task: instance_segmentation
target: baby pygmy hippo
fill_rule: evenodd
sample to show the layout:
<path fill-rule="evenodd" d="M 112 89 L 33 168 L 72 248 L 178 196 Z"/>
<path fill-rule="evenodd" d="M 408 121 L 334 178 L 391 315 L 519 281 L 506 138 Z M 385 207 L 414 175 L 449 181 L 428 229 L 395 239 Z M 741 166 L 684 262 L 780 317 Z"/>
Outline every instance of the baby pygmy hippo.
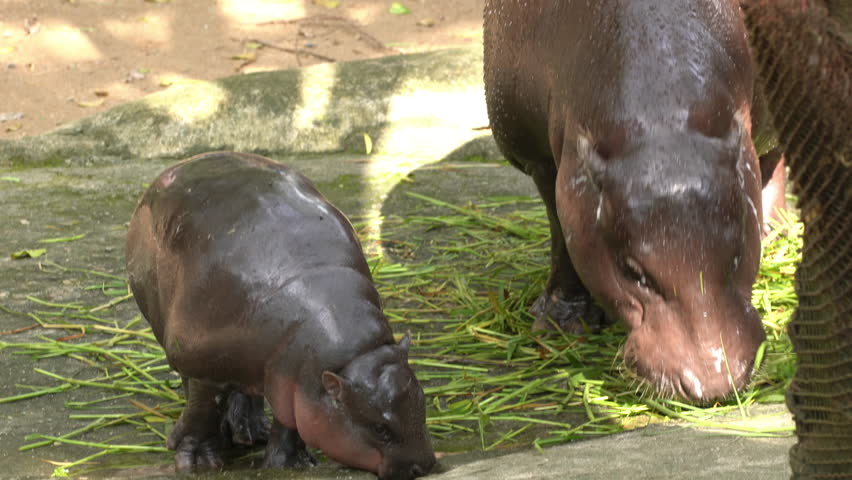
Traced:
<path fill-rule="evenodd" d="M 319 449 L 337 462 L 376 473 L 380 479 L 412 479 L 430 472 L 435 459 L 425 421 L 424 392 L 408 364 L 409 337 L 396 344 L 358 241 L 348 219 L 329 203 L 304 176 L 270 159 L 250 154 L 218 152 L 195 156 L 166 169 L 145 192 L 131 219 L 127 241 L 127 265 L 131 290 L 140 309 L 166 353 L 169 363 L 183 377 L 187 404 L 167 441 L 167 447 L 176 451 L 176 467 L 182 471 L 196 467 L 221 468 L 222 450 L 228 442 L 252 445 L 267 440 L 264 466 L 308 466 L 317 462 L 306 450 L 306 444 Z M 272 408 L 273 422 L 270 430 L 262 408 L 264 396 Z"/>

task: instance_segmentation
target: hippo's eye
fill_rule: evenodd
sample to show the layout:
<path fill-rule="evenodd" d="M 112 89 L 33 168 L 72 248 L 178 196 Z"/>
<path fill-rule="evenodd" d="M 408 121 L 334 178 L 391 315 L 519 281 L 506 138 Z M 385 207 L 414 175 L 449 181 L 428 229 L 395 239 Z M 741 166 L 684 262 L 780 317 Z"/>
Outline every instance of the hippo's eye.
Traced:
<path fill-rule="evenodd" d="M 390 442 L 392 438 L 392 434 L 390 430 L 387 425 L 382 424 L 378 423 L 373 423 L 370 428 L 373 434 L 380 438 L 383 442 Z"/>
<path fill-rule="evenodd" d="M 651 288 L 647 277 L 643 272 L 642 269 L 636 261 L 631 258 L 626 258 L 623 263 L 623 270 L 627 278 L 631 281 L 635 282 L 643 288 Z"/>

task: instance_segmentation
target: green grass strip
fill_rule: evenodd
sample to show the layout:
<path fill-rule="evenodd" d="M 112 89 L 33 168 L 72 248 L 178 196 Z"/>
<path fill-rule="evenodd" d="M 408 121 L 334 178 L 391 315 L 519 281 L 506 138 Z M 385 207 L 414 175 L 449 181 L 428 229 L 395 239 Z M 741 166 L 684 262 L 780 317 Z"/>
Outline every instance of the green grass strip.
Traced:
<path fill-rule="evenodd" d="M 58 386 L 47 388 L 27 393 L 1 398 L 0 399 L 0 404 L 9 403 L 40 397 L 46 395 L 63 392 L 76 387 L 69 383 L 64 383 Z"/>
<path fill-rule="evenodd" d="M 627 332 L 619 325 L 595 334 L 538 336 L 529 331 L 532 319 L 527 310 L 543 288 L 549 269 L 549 231 L 546 214 L 538 199 L 514 196 L 483 199 L 476 204 L 456 205 L 418 194 L 407 194 L 419 202 L 417 215 L 385 218 L 380 237 L 373 232 L 361 239 L 371 254 L 366 258 L 396 334 L 410 331 L 414 343 L 409 359 L 427 393 L 427 423 L 440 451 L 444 443 L 482 449 L 529 446 L 539 449 L 563 442 L 615 433 L 642 425 L 676 420 L 686 424 L 744 435 L 789 436 L 793 427 L 727 424 L 716 420 L 740 409 L 744 419 L 751 404 L 782 401 L 796 366 L 785 327 L 797 304 L 792 279 L 801 246 L 801 226 L 792 218 L 764 242 L 764 256 L 752 296 L 769 337 L 759 351 L 753 385 L 730 401 L 707 409 L 656 396 L 621 372 L 621 349 Z M 33 434 L 22 448 L 33 449 L 60 443 L 101 450 L 56 469 L 66 476 L 106 469 L 97 462 L 107 456 L 151 453 L 150 463 L 163 462 L 165 427 L 177 417 L 184 402 L 176 390 L 180 386 L 154 336 L 135 308 L 126 308 L 131 297 L 124 277 L 86 268 L 73 268 L 45 261 L 51 274 L 86 280 L 81 295 L 87 302 L 60 303 L 30 295 L 33 307 L 19 311 L 0 305 L 3 312 L 32 318 L 46 334 L 28 343 L 0 342 L 1 348 L 39 360 L 65 358 L 91 373 L 86 379 L 69 378 L 38 367 L 34 370 L 57 384 L 0 399 L 0 403 L 26 401 L 44 395 L 60 395 L 73 388 L 115 392 L 100 400 L 66 402 L 70 422 L 86 422 L 60 437 Z M 120 425 L 126 441 L 84 441 L 91 435 L 103 435 Z M 110 469 L 123 464 L 118 458 L 109 460 Z M 132 401 L 135 410 L 127 414 L 128 405 L 122 401 Z M 368 249 L 372 241 L 381 248 Z M 163 403 L 150 406 L 152 398 Z"/>
<path fill-rule="evenodd" d="M 46 244 L 63 243 L 72 242 L 86 237 L 86 234 L 81 234 L 77 235 L 64 237 L 53 238 L 38 240 L 38 243 Z"/>

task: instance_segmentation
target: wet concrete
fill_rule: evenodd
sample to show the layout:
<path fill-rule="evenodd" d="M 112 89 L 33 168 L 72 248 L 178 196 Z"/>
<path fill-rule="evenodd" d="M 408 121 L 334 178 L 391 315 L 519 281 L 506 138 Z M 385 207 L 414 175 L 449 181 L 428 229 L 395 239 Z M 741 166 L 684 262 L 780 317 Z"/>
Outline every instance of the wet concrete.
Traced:
<path fill-rule="evenodd" d="M 411 214 L 415 201 L 398 193 L 412 190 L 455 203 L 496 195 L 536 195 L 531 180 L 501 161 L 487 130 L 481 79 L 481 53 L 471 49 L 238 77 L 210 83 L 185 85 L 103 113 L 45 135 L 0 144 L 0 176 L 18 179 L 0 181 L 0 303 L 17 310 L 33 309 L 29 294 L 55 302 L 94 301 L 96 294 L 83 289 L 90 280 L 62 274 L 43 260 L 123 275 L 125 225 L 145 184 L 178 158 L 209 150 L 225 148 L 263 153 L 292 165 L 314 180 L 324 194 L 351 218 L 363 218 Z M 788 478 L 787 452 L 793 439 L 736 437 L 689 426 L 655 426 L 631 432 L 537 451 L 475 451 L 444 456 L 435 478 L 519 479 L 524 478 Z M 0 478 L 45 478 L 55 469 L 43 459 L 76 459 L 86 454 L 80 447 L 60 446 L 26 452 L 16 451 L 30 432 L 60 435 L 71 430 L 64 402 L 90 400 L 94 392 L 80 390 L 0 406 Z M 16 385 L 55 385 L 34 372 L 32 359 L 0 349 L 0 397 L 22 393 Z M 242 469 L 206 478 L 369 478 L 373 476 L 326 463 L 307 472 L 267 472 Z M 86 234 L 78 241 L 48 245 L 48 254 L 40 259 L 10 260 L 10 252 L 40 246 L 39 239 Z M 791 424 L 789 415 L 781 405 L 752 409 L 753 422 Z M 138 467 L 114 475 L 153 478 L 175 478 L 170 464 Z M 59 359 L 41 360 L 38 366 L 71 377 L 81 369 L 78 364 Z M 0 332 L 33 324 L 30 318 L 0 312 Z M 0 341 L 25 342 L 45 333 L 36 330 L 0 337 Z M 124 319 L 136 316 L 135 305 L 127 301 L 110 314 Z M 374 148 L 367 156 L 364 133 Z"/>

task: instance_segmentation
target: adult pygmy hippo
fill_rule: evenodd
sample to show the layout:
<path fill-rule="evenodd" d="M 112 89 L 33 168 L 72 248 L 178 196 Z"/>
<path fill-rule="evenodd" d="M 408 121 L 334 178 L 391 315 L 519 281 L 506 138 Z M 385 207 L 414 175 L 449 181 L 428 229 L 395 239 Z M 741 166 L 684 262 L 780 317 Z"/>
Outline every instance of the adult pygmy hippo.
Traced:
<path fill-rule="evenodd" d="M 167 354 L 168 361 L 183 377 L 188 402 L 166 444 L 176 451 L 177 468 L 222 467 L 223 431 L 230 430 L 234 443 L 254 444 L 268 437 L 264 466 L 304 466 L 316 463 L 304 445 L 316 447 L 338 462 L 376 473 L 382 479 L 410 479 L 426 474 L 436 462 L 425 423 L 425 401 L 422 389 L 407 362 L 408 336 L 396 345 L 358 241 L 348 220 L 302 175 L 274 161 L 255 155 L 222 152 L 196 156 L 166 169 L 146 191 L 131 220 L 127 240 L 127 266 L 134 298 Z M 263 396 L 274 411 L 271 432 L 263 414 Z"/>
<path fill-rule="evenodd" d="M 736 0 L 661 1 L 657 0 L 485 0 L 485 80 L 488 111 L 494 136 L 507 159 L 534 179 L 548 210 L 552 239 L 552 267 L 545 291 L 533 306 L 538 328 L 546 324 L 548 316 L 569 330 L 596 316 L 594 301 L 611 317 L 623 320 L 631 331 L 624 350 L 626 364 L 661 391 L 702 403 L 725 396 L 748 382 L 757 348 L 765 337 L 759 317 L 749 301 L 760 258 L 761 214 L 761 174 L 750 136 L 753 71 L 745 30 Z"/>

